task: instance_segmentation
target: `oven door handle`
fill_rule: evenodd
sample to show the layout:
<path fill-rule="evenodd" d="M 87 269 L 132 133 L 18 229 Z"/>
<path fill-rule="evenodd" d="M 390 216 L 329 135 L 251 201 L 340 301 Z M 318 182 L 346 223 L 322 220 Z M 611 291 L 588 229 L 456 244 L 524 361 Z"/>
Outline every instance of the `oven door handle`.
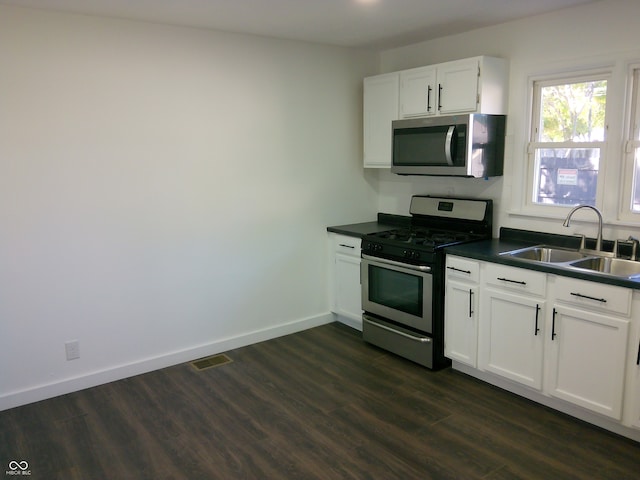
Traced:
<path fill-rule="evenodd" d="M 433 269 L 429 266 L 421 265 L 414 265 L 386 259 L 383 259 L 379 257 L 374 257 L 366 254 L 362 254 L 362 258 L 369 261 L 373 263 L 385 264 L 400 267 L 417 271 L 425 273 L 429 273 Z"/>
<path fill-rule="evenodd" d="M 430 343 L 432 339 L 425 337 L 416 337 L 394 329 L 373 321 L 368 317 L 365 316 L 364 319 L 367 322 L 377 327 L 382 329 L 407 338 L 414 341 L 422 343 Z"/>

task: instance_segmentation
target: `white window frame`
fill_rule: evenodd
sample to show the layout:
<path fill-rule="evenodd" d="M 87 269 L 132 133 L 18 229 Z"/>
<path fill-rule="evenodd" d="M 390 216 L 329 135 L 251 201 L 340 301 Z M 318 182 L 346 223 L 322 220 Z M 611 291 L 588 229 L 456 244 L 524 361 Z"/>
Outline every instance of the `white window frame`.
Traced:
<path fill-rule="evenodd" d="M 628 63 L 627 74 L 627 86 L 625 100 L 625 118 L 623 139 L 621 151 L 622 158 L 620 179 L 622 185 L 619 206 L 618 219 L 626 223 L 640 224 L 640 212 L 632 212 L 632 199 L 634 187 L 635 161 L 636 150 L 640 150 L 640 62 Z M 635 181 L 640 182 L 640 176 Z"/>
<path fill-rule="evenodd" d="M 603 210 L 604 201 L 605 179 L 607 167 L 607 155 L 609 147 L 609 119 L 611 102 L 610 97 L 613 72 L 612 68 L 603 68 L 557 73 L 552 75 L 538 76 L 530 79 L 530 91 L 529 130 L 526 154 L 526 182 L 523 203 L 524 209 L 534 215 L 538 215 L 542 217 L 563 217 L 574 206 L 542 204 L 533 202 L 534 192 L 537 188 L 536 149 L 541 147 L 558 148 L 600 148 L 600 157 L 595 205 L 598 209 Z M 607 103 L 605 111 L 605 137 L 603 142 L 540 142 L 537 129 L 540 124 L 541 100 L 540 89 L 545 86 L 588 81 L 604 80 L 607 79 Z"/>

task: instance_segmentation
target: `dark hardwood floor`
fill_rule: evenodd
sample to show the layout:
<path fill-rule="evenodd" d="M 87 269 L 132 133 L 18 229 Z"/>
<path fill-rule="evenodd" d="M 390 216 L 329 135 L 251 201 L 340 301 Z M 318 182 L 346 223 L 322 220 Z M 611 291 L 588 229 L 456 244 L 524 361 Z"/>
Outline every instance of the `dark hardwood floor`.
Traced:
<path fill-rule="evenodd" d="M 226 353 L 233 362 L 198 372 L 188 363 L 17 408 L 0 413 L 0 477 L 10 478 L 9 461 L 28 461 L 32 479 L 348 479 L 616 479 L 640 479 L 640 444 L 602 430 L 448 369 L 434 373 L 362 342 L 357 332 L 339 324 L 331 324 Z"/>

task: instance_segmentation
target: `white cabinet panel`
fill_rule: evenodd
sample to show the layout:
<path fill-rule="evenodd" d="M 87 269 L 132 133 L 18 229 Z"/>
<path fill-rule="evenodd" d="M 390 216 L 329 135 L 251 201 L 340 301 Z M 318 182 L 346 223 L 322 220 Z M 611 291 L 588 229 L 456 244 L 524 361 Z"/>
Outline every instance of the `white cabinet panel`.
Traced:
<path fill-rule="evenodd" d="M 425 116 L 437 114 L 436 81 L 436 67 L 424 67 L 400 72 L 400 117 L 403 118 L 415 116 Z"/>
<path fill-rule="evenodd" d="M 489 289 L 485 289 L 482 300 L 479 348 L 479 368 L 492 372 L 524 385 L 538 390 L 542 389 L 543 354 L 544 340 L 544 301 Z"/>
<path fill-rule="evenodd" d="M 470 260 L 448 255 L 446 262 L 446 275 L 448 279 L 470 282 L 476 284 L 479 282 L 479 263 L 476 261 Z"/>
<path fill-rule="evenodd" d="M 497 264 L 487 263 L 485 271 L 484 282 L 489 285 L 523 294 L 540 296 L 544 296 L 546 292 L 546 281 L 547 277 L 545 273 L 537 272 L 525 269 Z"/>
<path fill-rule="evenodd" d="M 606 416 L 619 420 L 621 417 L 629 321 L 583 310 L 554 304 L 551 328 L 547 340 L 547 366 L 545 390 L 550 394 Z"/>
<path fill-rule="evenodd" d="M 353 237 L 332 233 L 330 237 L 330 281 L 331 309 L 333 313 L 337 314 L 337 320 L 357 329 L 362 329 L 361 286 L 360 280 L 361 250 L 361 238 Z"/>
<path fill-rule="evenodd" d="M 479 98 L 478 94 L 479 70 L 479 59 L 468 59 L 441 64 L 438 68 L 437 84 L 438 100 L 438 112 L 442 114 L 448 114 L 464 112 L 475 112 L 478 108 Z"/>
<path fill-rule="evenodd" d="M 632 293 L 631 289 L 588 281 L 583 281 L 565 277 L 557 277 L 555 280 L 555 296 L 557 300 L 573 304 L 582 308 L 589 310 L 597 310 L 619 314 L 626 316 L 630 315 Z"/>
<path fill-rule="evenodd" d="M 478 294 L 477 286 L 454 281 L 447 281 L 445 300 L 445 356 L 449 358 L 474 367 L 476 366 L 478 325 L 477 326 Z"/>
<path fill-rule="evenodd" d="M 626 394 L 624 408 L 624 420 L 625 424 L 634 428 L 640 429 L 640 324 L 636 323 L 633 327 L 633 335 L 630 336 L 629 349 L 627 357 L 627 363 L 630 367 L 627 376 L 627 381 Z"/>
<path fill-rule="evenodd" d="M 340 254 L 336 254 L 335 260 L 336 264 L 335 271 L 335 313 L 360 322 L 362 317 L 360 275 L 360 258 L 353 257 Z"/>
<path fill-rule="evenodd" d="M 451 359 L 473 367 L 477 366 L 478 324 L 479 294 L 479 280 L 480 262 L 454 256 L 447 255 L 446 259 L 445 312 L 445 356 Z"/>
<path fill-rule="evenodd" d="M 363 122 L 363 140 L 364 168 L 391 168 L 391 155 L 392 141 L 391 122 L 398 119 L 399 101 L 399 73 L 393 73 L 364 78 Z"/>

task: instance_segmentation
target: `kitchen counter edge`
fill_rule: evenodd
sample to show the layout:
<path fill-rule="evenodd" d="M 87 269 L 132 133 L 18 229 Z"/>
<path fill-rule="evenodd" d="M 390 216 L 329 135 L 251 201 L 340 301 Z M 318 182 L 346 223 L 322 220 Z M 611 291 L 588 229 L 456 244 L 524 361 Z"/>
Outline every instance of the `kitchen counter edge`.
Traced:
<path fill-rule="evenodd" d="M 452 255 L 516 267 L 584 280 L 628 288 L 640 290 L 640 280 L 635 280 L 594 273 L 579 271 L 555 265 L 523 261 L 506 257 L 502 253 L 543 243 L 538 239 L 534 240 L 520 239 L 504 239 L 500 238 L 452 246 L 445 249 L 447 255 Z M 546 243 L 552 243 L 553 238 L 548 238 Z"/>
<path fill-rule="evenodd" d="M 400 227 L 407 227 L 410 223 L 410 217 L 382 213 L 378 213 L 378 217 L 377 221 L 374 221 L 327 227 L 328 232 L 354 237 L 361 238 L 365 235 L 375 233 L 391 230 Z"/>

